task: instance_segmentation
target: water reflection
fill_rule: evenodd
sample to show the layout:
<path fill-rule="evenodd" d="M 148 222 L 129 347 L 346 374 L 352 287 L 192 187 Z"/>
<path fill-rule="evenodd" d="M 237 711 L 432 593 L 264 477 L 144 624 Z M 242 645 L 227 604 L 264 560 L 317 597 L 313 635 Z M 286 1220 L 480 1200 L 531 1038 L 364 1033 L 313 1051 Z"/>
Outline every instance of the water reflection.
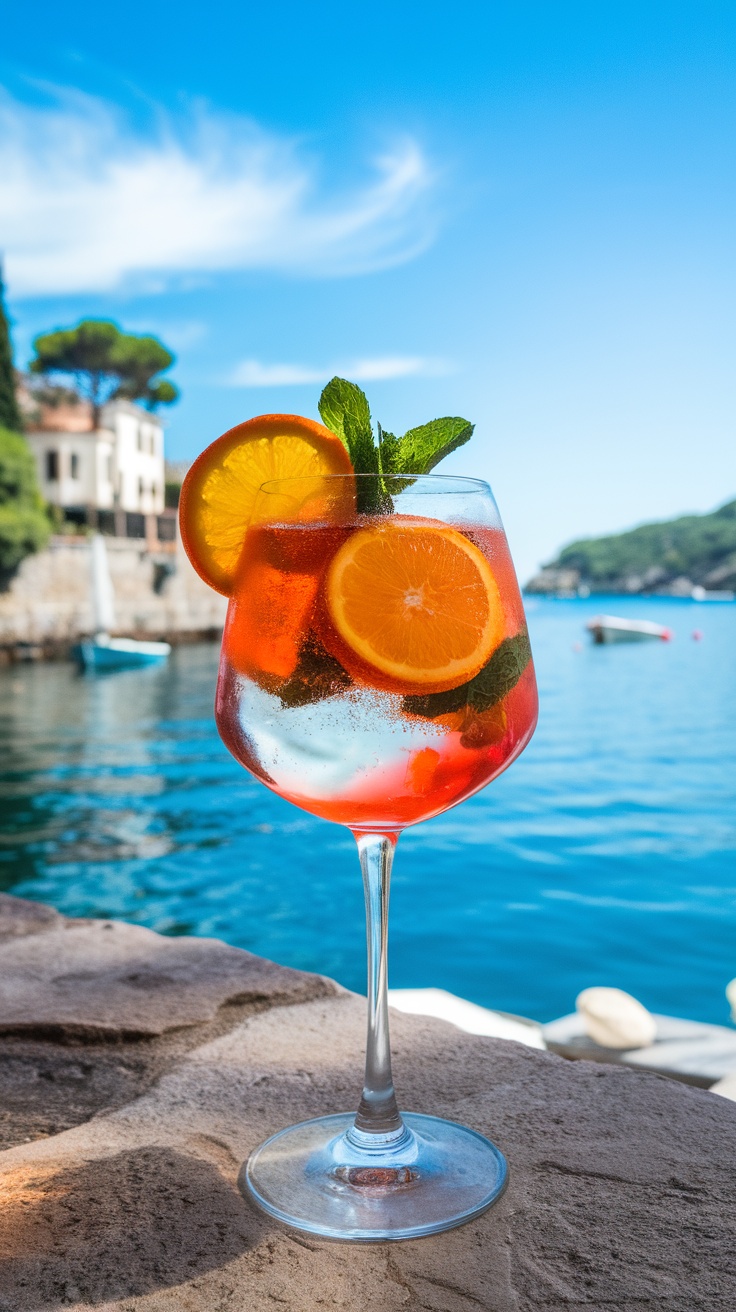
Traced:
<path fill-rule="evenodd" d="M 208 822 L 192 796 L 188 805 L 175 803 L 176 793 L 195 794 L 202 784 L 216 785 L 218 770 L 230 768 L 212 728 L 211 687 L 217 656 L 210 647 L 175 652 L 168 669 L 146 669 L 97 678 L 80 676 L 67 664 L 25 667 L 0 680 L 0 731 L 4 745 L 0 809 L 2 885 L 6 889 L 43 877 L 49 867 L 66 867 L 76 877 L 78 865 L 157 860 L 193 843 L 220 841 L 215 819 L 207 836 Z"/>
<path fill-rule="evenodd" d="M 677 630 L 673 645 L 574 650 L 594 603 L 538 603 L 529 616 L 543 707 L 536 740 L 509 772 L 469 803 L 403 836 L 396 867 L 392 912 L 392 982 L 397 986 L 439 985 L 488 1005 L 545 1018 L 569 1009 L 578 989 L 596 982 L 627 987 L 655 1010 L 726 1022 L 723 986 L 736 971 L 733 950 L 736 920 L 736 609 L 633 600 L 617 602 L 618 613 L 642 613 Z M 168 665 L 84 679 L 66 664 L 0 670 L 0 887 L 50 902 L 71 914 L 122 916 L 167 932 L 213 934 L 284 962 L 334 975 L 352 988 L 364 987 L 363 899 L 351 836 L 284 803 L 248 776 L 227 754 L 216 733 L 212 711 L 218 651 L 205 645 L 175 650 Z M 695 622 L 705 635 L 698 644 L 687 637 Z"/>
<path fill-rule="evenodd" d="M 359 960 L 362 941 L 358 874 L 352 867 L 351 839 L 271 796 L 230 758 L 217 736 L 212 709 L 219 650 L 211 644 L 175 650 L 168 665 L 98 677 L 80 676 L 67 664 L 40 665 L 0 672 L 0 740 L 3 746 L 0 790 L 0 888 L 48 901 L 70 914 L 122 916 L 170 933 L 214 934 L 298 965 L 314 967 L 320 925 L 330 916 L 331 887 L 316 893 L 306 918 L 290 898 L 290 872 L 306 880 L 320 870 L 325 847 L 301 842 L 303 832 L 318 827 L 330 846 L 344 850 L 355 894 L 355 956 Z M 340 971 L 339 956 L 328 951 L 321 969 Z M 293 944 L 295 914 L 305 931 L 301 943 Z"/>

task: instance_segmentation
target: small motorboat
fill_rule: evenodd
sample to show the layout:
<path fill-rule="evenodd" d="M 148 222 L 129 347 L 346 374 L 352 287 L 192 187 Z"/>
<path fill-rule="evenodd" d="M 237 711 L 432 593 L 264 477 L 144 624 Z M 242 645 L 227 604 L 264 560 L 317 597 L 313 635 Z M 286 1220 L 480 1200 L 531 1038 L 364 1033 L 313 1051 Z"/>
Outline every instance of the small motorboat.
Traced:
<path fill-rule="evenodd" d="M 674 633 L 669 628 L 649 621 L 628 619 L 607 615 L 600 615 L 593 618 L 586 624 L 586 628 L 591 635 L 594 644 L 632 643 L 653 640 L 668 641 L 672 639 Z"/>
<path fill-rule="evenodd" d="M 110 637 L 110 630 L 115 627 L 114 595 L 105 542 L 101 534 L 95 534 L 91 542 L 91 585 L 93 610 L 96 630 L 94 636 L 83 640 L 73 648 L 73 656 L 84 670 L 108 671 L 140 667 L 159 663 L 169 656 L 171 649 L 169 643 Z"/>

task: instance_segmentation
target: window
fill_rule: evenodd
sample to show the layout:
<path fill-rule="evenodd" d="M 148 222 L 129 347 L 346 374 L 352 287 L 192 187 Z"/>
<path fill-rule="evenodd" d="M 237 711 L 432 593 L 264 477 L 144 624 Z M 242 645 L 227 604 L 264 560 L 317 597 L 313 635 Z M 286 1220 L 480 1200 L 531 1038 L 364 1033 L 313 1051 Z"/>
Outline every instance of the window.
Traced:
<path fill-rule="evenodd" d="M 59 475 L 59 454 L 57 450 L 46 450 L 46 477 L 47 481 L 58 481 Z"/>
<path fill-rule="evenodd" d="M 137 434 L 137 448 L 139 451 L 143 451 L 143 438 L 142 431 L 139 427 Z"/>
<path fill-rule="evenodd" d="M 108 483 L 112 483 L 113 479 L 112 454 L 108 453 L 105 457 L 104 469 L 105 471 L 104 477 Z"/>
<path fill-rule="evenodd" d="M 70 475 L 72 480 L 78 480 L 80 476 L 80 459 L 78 453 L 72 453 L 70 460 Z"/>
<path fill-rule="evenodd" d="M 139 477 L 139 498 L 143 497 L 145 489 L 143 479 Z"/>

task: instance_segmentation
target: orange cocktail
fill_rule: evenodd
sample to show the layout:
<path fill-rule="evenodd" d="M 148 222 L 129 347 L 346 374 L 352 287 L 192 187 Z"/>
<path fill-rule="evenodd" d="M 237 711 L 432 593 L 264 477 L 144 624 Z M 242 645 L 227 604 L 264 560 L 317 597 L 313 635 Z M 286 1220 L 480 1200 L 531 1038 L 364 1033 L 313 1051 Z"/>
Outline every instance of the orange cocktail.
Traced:
<path fill-rule="evenodd" d="M 378 427 L 376 442 L 366 398 L 354 384 L 333 378 L 319 403 L 325 427 L 298 416 L 262 416 L 226 433 L 197 459 L 183 488 L 181 517 L 184 545 L 203 579 L 229 596 L 216 699 L 217 726 L 231 753 L 268 788 L 311 813 L 350 827 L 357 841 L 365 887 L 368 935 L 368 1034 L 363 1092 L 357 1113 L 330 1114 L 281 1130 L 252 1152 L 240 1175 L 241 1188 L 266 1212 L 291 1226 L 321 1236 L 365 1241 L 418 1237 L 448 1229 L 482 1213 L 502 1193 L 506 1179 L 506 1161 L 496 1145 L 472 1129 L 420 1113 L 400 1113 L 394 1093 L 388 1029 L 387 942 L 389 883 L 395 843 L 401 830 L 453 807 L 496 777 L 524 748 L 535 728 L 538 697 L 520 592 L 495 503 L 485 482 L 426 473 L 471 436 L 472 426 L 458 416 L 435 420 L 396 437 Z"/>
<path fill-rule="evenodd" d="M 403 679 L 385 668 L 377 669 L 339 633 L 329 607 L 330 564 L 355 536 L 373 528 L 377 538 L 391 526 L 399 550 L 410 556 L 428 521 L 423 517 L 362 516 L 342 524 L 261 524 L 248 533 L 225 629 L 217 704 L 218 724 L 225 743 L 241 763 L 282 796 L 317 815 L 363 831 L 379 824 L 397 830 L 428 818 L 465 799 L 499 774 L 524 748 L 536 724 L 536 689 L 521 601 L 505 537 L 499 526 L 454 524 L 446 529 L 433 518 L 422 561 L 413 562 L 428 569 L 447 541 L 461 536 L 487 565 L 496 604 L 484 665 L 496 655 L 496 665 L 510 667 L 487 691 L 468 696 L 462 662 L 444 684 L 426 671 L 405 672 Z M 371 577 L 367 562 L 364 590 L 356 595 L 357 623 L 386 622 L 385 613 L 371 614 Z M 452 571 L 465 563 L 461 550 L 449 551 L 440 580 L 452 597 L 463 584 Z M 346 761 L 342 740 L 362 733 L 367 734 L 365 754 Z M 421 610 L 420 588 L 406 579 L 409 617 Z M 308 738 L 322 741 L 321 762 L 310 766 Z M 463 586 L 472 587 L 475 562 L 471 557 Z M 472 504 L 473 496 L 460 490 L 452 495 Z M 471 661 L 471 678 L 482 684 Z M 450 488 L 455 480 L 440 480 Z"/>

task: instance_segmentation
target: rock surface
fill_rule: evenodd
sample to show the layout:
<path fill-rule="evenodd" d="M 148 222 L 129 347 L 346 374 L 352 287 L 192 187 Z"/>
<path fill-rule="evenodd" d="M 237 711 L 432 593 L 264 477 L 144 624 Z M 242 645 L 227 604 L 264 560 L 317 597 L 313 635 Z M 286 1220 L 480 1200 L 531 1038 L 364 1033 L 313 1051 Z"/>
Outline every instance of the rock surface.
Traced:
<path fill-rule="evenodd" d="M 143 927 L 114 921 L 66 920 L 54 912 L 56 919 L 8 936 L 0 946 L 0 1034 L 34 1032 L 56 1037 L 101 1038 L 142 1038 L 211 1020 L 224 1004 L 247 1001 L 301 1001 L 336 988 L 330 981 L 285 968 L 216 940 L 199 938 L 165 938 Z M 11 916 L 11 923 L 24 924 L 23 916 Z"/>
<path fill-rule="evenodd" d="M 465 1122 L 497 1140 L 511 1162 L 510 1186 L 498 1204 L 476 1222 L 426 1241 L 368 1246 L 329 1244 L 288 1232 L 250 1208 L 235 1188 L 239 1163 L 265 1135 L 296 1119 L 349 1108 L 356 1103 L 364 1038 L 364 1003 L 325 981 L 243 957 L 242 977 L 270 981 L 270 990 L 229 994 L 230 985 L 215 987 L 203 964 L 211 952 L 214 979 L 221 982 L 233 951 L 221 945 L 119 931 L 118 954 L 105 977 L 97 947 L 101 928 L 40 916 L 16 908 L 12 915 L 30 928 L 0 942 L 0 981 L 7 952 L 15 964 L 14 1006 L 21 1007 L 20 979 L 29 979 L 23 1035 L 0 1038 L 1 1066 L 36 1072 L 38 1116 L 25 1141 L 0 1153 L 0 1311 L 5 1312 L 90 1312 L 261 1312 L 342 1309 L 346 1312 L 478 1312 L 546 1312 L 582 1308 L 592 1312 L 731 1312 L 736 1305 L 735 1182 L 732 1164 L 736 1148 L 736 1108 L 728 1099 L 626 1068 L 567 1061 L 508 1042 L 461 1033 L 441 1021 L 397 1014 L 392 1018 L 396 1075 L 403 1105 Z M 94 977 L 112 979 L 105 1040 L 89 1029 L 85 1043 L 64 1023 L 49 1031 L 49 1001 L 31 979 L 30 958 L 13 956 L 21 942 L 35 948 L 39 971 L 48 957 L 64 979 L 64 950 L 70 944 L 63 1006 L 71 1008 L 71 975 L 86 977 L 81 944 L 90 944 Z M 144 943 L 150 1010 L 159 1028 L 138 1039 L 118 1009 L 128 994 L 120 985 L 125 943 L 137 971 Z M 195 942 L 197 967 L 184 988 L 188 1020 L 174 1030 L 160 1023 L 169 1011 L 171 947 Z M 24 1116 L 4 1102 L 9 1138 Z M 81 987 L 79 1013 L 89 1018 L 93 989 Z M 110 1042 L 113 1011 L 122 1037 Z"/>

